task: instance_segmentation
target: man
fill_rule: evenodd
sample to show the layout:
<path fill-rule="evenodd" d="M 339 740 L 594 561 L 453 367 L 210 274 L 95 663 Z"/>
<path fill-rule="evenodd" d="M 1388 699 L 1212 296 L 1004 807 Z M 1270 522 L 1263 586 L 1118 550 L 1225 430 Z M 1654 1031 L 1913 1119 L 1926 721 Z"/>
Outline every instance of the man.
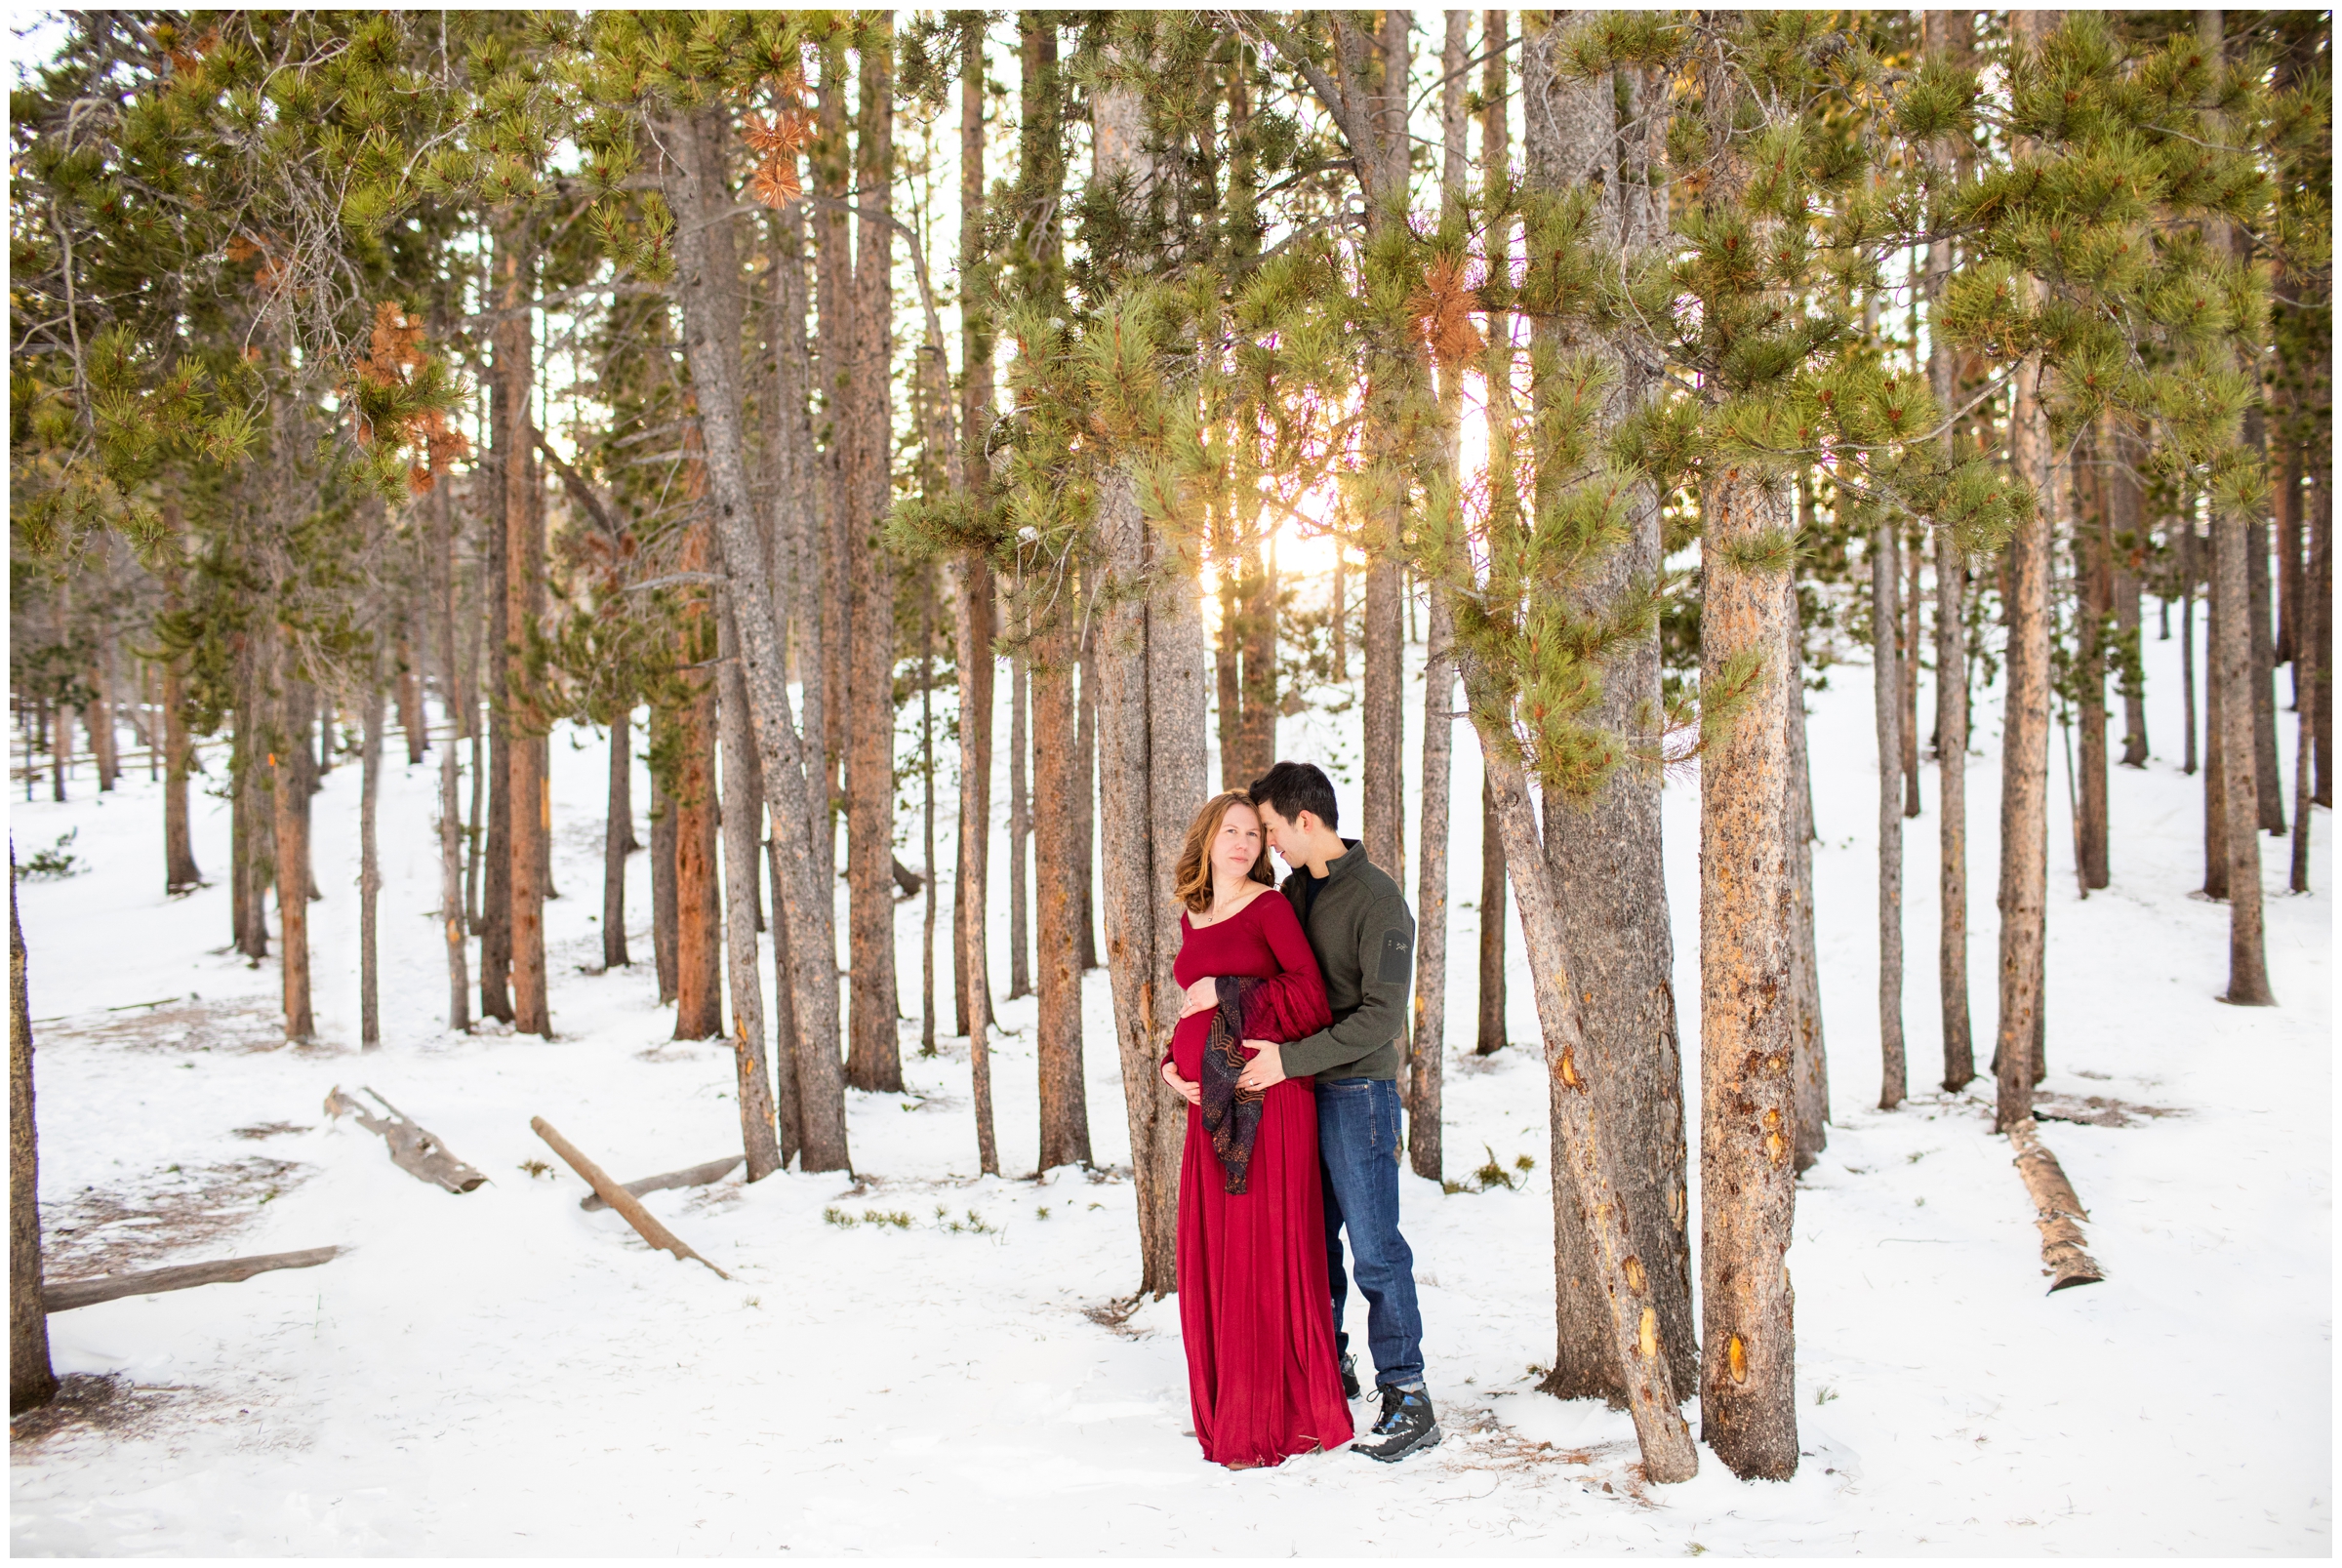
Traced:
<path fill-rule="evenodd" d="M 1368 1336 L 1383 1411 L 1369 1437 L 1353 1446 L 1373 1459 L 1391 1463 L 1438 1442 L 1442 1435 L 1426 1389 L 1411 1250 L 1397 1227 L 1401 1127 L 1397 1076 L 1409 1003 L 1415 923 L 1404 895 L 1390 874 L 1370 863 L 1360 843 L 1338 835 L 1335 793 L 1324 772 L 1310 763 L 1279 762 L 1249 789 L 1272 850 L 1289 867 L 1281 889 L 1290 900 L 1322 971 L 1333 1022 L 1326 1029 L 1293 1042 L 1244 1041 L 1256 1054 L 1237 1078 L 1239 1087 L 1259 1092 L 1289 1076 L 1314 1076 L 1332 1309 L 1345 1390 L 1353 1399 L 1360 1389 L 1342 1325 L 1347 1292 L 1341 1233 L 1347 1228 L 1354 1277 L 1368 1304 Z"/>

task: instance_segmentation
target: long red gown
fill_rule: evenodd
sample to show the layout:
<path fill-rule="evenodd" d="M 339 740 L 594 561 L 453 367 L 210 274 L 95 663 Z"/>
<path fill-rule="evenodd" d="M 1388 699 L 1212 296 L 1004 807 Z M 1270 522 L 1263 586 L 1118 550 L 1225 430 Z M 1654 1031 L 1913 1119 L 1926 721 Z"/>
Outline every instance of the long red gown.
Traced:
<path fill-rule="evenodd" d="M 1207 1460 L 1230 1466 L 1275 1466 L 1288 1456 L 1336 1446 L 1354 1435 L 1337 1366 L 1328 1284 L 1312 1079 L 1282 1080 L 1266 1092 L 1244 1195 L 1231 1195 L 1198 1107 L 1190 1106 L 1179 1194 L 1177 1255 L 1181 1320 L 1190 1372 L 1194 1430 Z M 1285 1042 L 1326 1027 L 1331 1016 L 1318 967 L 1287 898 L 1268 892 L 1223 921 L 1194 930 L 1183 916 L 1184 943 L 1174 972 L 1183 987 L 1204 977 L 1250 977 L 1269 981 L 1248 997 L 1246 1034 Z M 1182 1076 L 1198 1082 L 1213 1015 L 1207 1010 L 1180 1021 L 1170 1054 Z"/>

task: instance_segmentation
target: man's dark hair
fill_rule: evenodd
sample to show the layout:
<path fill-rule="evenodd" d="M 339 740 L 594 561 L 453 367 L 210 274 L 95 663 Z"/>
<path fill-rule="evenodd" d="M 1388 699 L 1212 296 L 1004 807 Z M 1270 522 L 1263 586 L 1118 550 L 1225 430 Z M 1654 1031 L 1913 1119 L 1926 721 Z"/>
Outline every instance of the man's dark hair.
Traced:
<path fill-rule="evenodd" d="M 1250 786 L 1248 793 L 1254 805 L 1272 807 L 1283 820 L 1293 823 L 1304 810 L 1312 814 L 1330 830 L 1338 829 L 1338 810 L 1334 789 L 1325 773 L 1312 763 L 1280 761 Z"/>

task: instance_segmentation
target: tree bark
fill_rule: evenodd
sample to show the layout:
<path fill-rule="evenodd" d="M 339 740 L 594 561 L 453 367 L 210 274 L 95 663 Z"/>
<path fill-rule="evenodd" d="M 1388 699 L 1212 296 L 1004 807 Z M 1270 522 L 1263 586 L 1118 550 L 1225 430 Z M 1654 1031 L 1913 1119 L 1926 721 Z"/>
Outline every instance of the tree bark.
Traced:
<path fill-rule="evenodd" d="M 998 1174 L 992 1130 L 988 1032 L 991 1015 L 989 970 L 988 916 L 993 698 L 994 585 L 990 567 L 980 552 L 968 551 L 951 577 L 955 665 L 958 685 L 959 783 L 953 903 L 955 1025 L 970 1045 L 980 1167 L 985 1174 Z M 957 484 L 975 503 L 984 500 L 990 474 L 987 452 L 993 420 L 993 334 L 987 302 L 974 290 L 962 302 L 962 358 L 960 434 L 954 452 Z M 984 256 L 986 62 L 982 28 L 968 28 L 963 35 L 960 67 L 960 262 L 964 276 L 976 272 Z"/>
<path fill-rule="evenodd" d="M 676 230 L 677 289 L 707 458 L 711 507 L 733 601 L 769 813 L 781 844 L 792 967 L 792 1003 L 799 1034 L 799 1093 L 806 1132 L 800 1169 L 809 1172 L 849 1168 L 841 1073 L 839 1068 L 836 955 L 830 905 L 810 830 L 812 781 L 792 718 L 786 681 L 785 648 L 774 621 L 745 468 L 737 359 L 739 269 L 732 231 L 722 220 L 734 203 L 722 173 L 723 109 L 707 108 L 666 121 L 670 141 L 684 156 L 667 167 L 671 199 L 684 219 Z"/>
<path fill-rule="evenodd" d="M 1802 671 L 1801 621 L 1794 575 L 1788 586 L 1785 700 L 1790 770 L 1787 791 L 1787 845 L 1794 904 L 1790 925 L 1794 1049 L 1792 1065 L 1797 1171 L 1808 1169 L 1827 1146 L 1831 1110 L 1816 936 L 1812 849 L 1816 839 Z M 1809 490 L 1799 483 L 1799 533 L 1810 528 Z"/>
<path fill-rule="evenodd" d="M 2330 680 L 2330 598 L 2305 591 L 2297 600 L 2293 674 L 2298 721 L 2293 830 L 2288 886 L 2297 895 L 2311 892 L 2309 867 L 2313 813 L 2317 697 Z M 2304 567 L 2305 583 L 2314 587 L 2330 577 L 2328 530 L 2314 515 L 2310 531 L 2312 538 L 2311 559 Z M 2326 474 L 2317 472 L 2314 506 L 2322 508 L 2327 503 Z"/>
<path fill-rule="evenodd" d="M 2205 638 L 2205 732 L 2203 769 L 2204 786 L 2203 846 L 2205 877 L 2202 893 L 2206 899 L 2224 902 L 2228 899 L 2231 862 L 2228 839 L 2226 713 L 2228 691 L 2221 655 L 2223 603 L 2217 583 L 2217 558 L 2207 587 Z"/>
<path fill-rule="evenodd" d="M 314 1037 L 306 918 L 309 887 L 307 839 L 314 762 L 306 744 L 312 696 L 309 687 L 287 671 L 282 680 L 280 739 L 272 746 L 269 769 L 274 822 L 275 881 L 280 924 L 283 1010 L 287 1041 L 301 1044 Z M 291 658 L 278 638 L 280 661 Z"/>
<path fill-rule="evenodd" d="M 2252 698 L 2252 729 L 2258 826 L 2262 831 L 2282 836 L 2285 824 L 2277 744 L 2277 720 L 2268 530 L 2266 522 L 2256 515 L 2245 524 L 2246 603 L 2249 615 L 2248 676 Z M 2257 416 L 2248 419 L 2248 424 L 2260 423 Z"/>
<path fill-rule="evenodd" d="M 627 855 L 633 843 L 631 798 L 630 711 L 622 707 L 613 713 L 609 726 L 607 808 L 604 850 L 605 867 L 601 921 L 604 971 L 627 966 L 625 892 Z"/>
<path fill-rule="evenodd" d="M 1959 1093 L 1975 1076 L 1967 968 L 1967 886 L 1965 857 L 1965 767 L 1968 743 L 1965 628 L 1965 560 L 1949 527 L 1938 526 L 1935 532 L 1937 607 L 1936 632 L 1938 678 L 1937 727 L 1939 761 L 1939 992 L 1944 1059 L 1942 1085 L 1947 1092 Z"/>
<path fill-rule="evenodd" d="M 536 627 L 543 591 L 544 552 L 532 448 L 530 404 L 534 383 L 533 271 L 522 258 L 527 244 L 520 233 L 506 229 L 496 236 L 502 314 L 495 327 L 497 376 L 507 384 L 497 445 L 504 492 L 507 736 L 511 739 L 507 784 L 508 927 L 512 1019 L 515 1032 L 550 1037 L 543 908 L 546 896 L 545 751 L 541 741 L 549 717 L 540 711 L 526 672 L 529 640 Z"/>
<path fill-rule="evenodd" d="M 26 950 L 18 909 L 16 862 L 11 844 L 11 1076 L 9 1100 L 11 1123 L 11 1186 L 9 1208 L 11 1289 L 11 1416 L 49 1403 L 57 1391 L 47 1332 L 38 1194 L 38 1151 Z"/>
<path fill-rule="evenodd" d="M 1901 681 L 1901 709 L 1899 733 L 1904 788 L 1903 816 L 1917 819 L 1921 813 L 1918 718 L 1918 678 L 1922 660 L 1919 652 L 1921 629 L 1921 560 L 1916 538 L 1897 541 L 1906 575 L 1902 599 L 1903 623 L 1897 660 Z"/>
<path fill-rule="evenodd" d="M 1395 557 L 1395 537 L 1372 546 L 1366 577 L 1362 638 L 1362 742 L 1361 768 L 1362 838 L 1370 861 L 1405 886 L 1404 788 L 1402 755 L 1404 684 L 1401 566 Z M 1384 535 L 1395 535 L 1396 523 L 1393 519 L 1383 524 Z"/>
<path fill-rule="evenodd" d="M 651 842 L 653 896 L 653 945 L 660 1003 L 664 1006 L 675 1000 L 678 993 L 677 929 L 679 917 L 675 873 L 677 816 L 674 799 L 660 783 L 655 767 L 652 778 Z M 671 735 L 676 723 L 674 716 L 655 711 L 652 715 L 653 756 L 662 754 L 658 741 L 663 731 Z"/>
<path fill-rule="evenodd" d="M 2198 572 L 2194 518 L 2191 501 L 2183 498 L 2182 511 L 2172 524 L 2178 535 L 2177 549 L 2181 616 L 2180 628 L 2184 739 L 2183 773 L 2193 776 L 2199 769 L 2198 726 L 2194 623 L 2195 583 Z"/>
<path fill-rule="evenodd" d="M 723 914 L 717 882 L 718 836 L 714 772 L 715 698 L 712 683 L 702 676 L 699 693 L 677 716 L 681 741 L 673 803 L 676 819 L 675 891 L 676 897 L 677 1008 L 673 1038 L 698 1040 L 722 1037 Z"/>
<path fill-rule="evenodd" d="M 1787 705 L 1776 687 L 1703 753 L 1701 769 L 1702 1171 L 1702 1427 L 1706 1443 L 1742 1478 L 1793 1475 L 1798 1459 L 1794 1382 L 1793 1298 L 1785 1264 L 1794 1212 L 1794 1023 L 1777 1000 L 1793 984 L 1794 954 L 1788 935 L 1791 887 L 1786 844 Z M 1789 618 L 1787 568 L 1760 572 L 1735 562 L 1735 548 L 1788 527 L 1792 519 L 1776 487 L 1758 476 L 1725 473 L 1704 496 L 1702 683 L 1721 684 L 1728 661 L 1756 654 L 1767 685 L 1781 680 Z"/>
<path fill-rule="evenodd" d="M 716 685 L 719 712 L 722 784 L 720 816 L 724 868 L 724 937 L 733 1010 L 732 1035 L 736 1058 L 736 1093 L 749 1183 L 759 1181 L 783 1165 L 765 1046 L 768 1034 L 758 962 L 757 918 L 762 872 L 760 843 L 762 797 L 747 706 L 746 683 L 740 671 L 733 613 L 728 606 L 719 610 L 719 670 Z"/>
<path fill-rule="evenodd" d="M 1030 660 L 1022 649 L 1012 656 L 1009 783 L 1009 890 L 1010 999 L 1032 994 L 1029 938 L 1030 929 L 1029 857 L 1031 834 L 1030 791 L 1028 784 L 1030 680 Z"/>
<path fill-rule="evenodd" d="M 1590 1296 L 1609 1333 L 1609 1362 L 1623 1377 L 1647 1480 L 1664 1483 L 1687 1479 L 1698 1470 L 1697 1451 L 1682 1416 L 1672 1368 L 1679 1353 L 1667 1337 L 1654 1288 L 1663 1271 L 1643 1263 L 1620 1188 L 1619 1172 L 1635 1159 L 1604 1112 L 1616 1102 L 1602 1091 L 1600 1060 L 1590 1049 L 1581 1015 L 1580 983 L 1572 970 L 1560 908 L 1521 769 L 1509 755 L 1510 736 L 1481 731 L 1480 737 L 1520 915 L 1559 1129 L 1555 1146 L 1566 1155 L 1555 1166 L 1555 1183 L 1573 1196 L 1595 1279 Z M 1480 688 L 1469 663 L 1463 671 L 1474 713 L 1488 712 L 1498 698 Z"/>
<path fill-rule="evenodd" d="M 164 824 L 167 893 L 189 891 L 202 885 L 202 877 L 192 853 L 188 791 L 192 753 L 184 713 L 181 656 L 167 652 L 161 663 L 163 749 L 165 753 Z M 167 602 L 173 613 L 182 608 L 183 570 L 175 560 L 165 573 Z M 183 538 L 179 503 L 173 500 L 164 506 L 165 533 L 172 540 Z"/>
<path fill-rule="evenodd" d="M 1091 1162 L 1082 1064 L 1078 917 L 1071 800 L 1078 771 L 1073 747 L 1059 744 L 1035 747 L 1036 798 L 1052 803 L 1034 831 L 1035 965 L 1040 1138 L 1038 1170 Z M 1055 613 L 1058 623 L 1035 639 L 1032 677 L 1033 724 L 1037 733 L 1063 738 L 1073 733 L 1076 723 L 1073 687 L 1075 629 L 1067 619 L 1074 608 L 1061 605 Z"/>
<path fill-rule="evenodd" d="M 2016 527 L 2006 546 L 2006 684 L 2000 825 L 1999 995 L 1996 1053 L 1997 1130 L 2004 1132 L 2032 1115 L 2036 1031 L 2040 1019 L 2046 889 L 2046 812 L 2050 686 L 2049 574 L 2056 484 L 2048 443 L 2044 372 L 2037 358 L 2020 365 L 2010 427 L 2010 462 L 2019 478 L 2033 487 L 2039 503 Z"/>
<path fill-rule="evenodd" d="M 2227 892 L 2230 913 L 2230 970 L 2225 1001 L 2243 1006 L 2275 1006 L 2266 972 L 2262 905 L 2258 767 L 2254 732 L 2259 704 L 2257 688 L 2265 684 L 2266 670 L 2256 665 L 2252 622 L 2258 619 L 2252 600 L 2247 557 L 2253 533 L 2244 517 L 2215 515 L 2212 521 L 2214 618 L 2221 736 L 2220 757 L 2228 871 Z"/>
<path fill-rule="evenodd" d="M 511 996 L 512 753 L 515 740 L 509 703 L 508 485 L 503 480 L 503 462 L 492 461 L 483 476 L 485 551 L 478 590 L 486 609 L 486 683 L 489 744 L 487 829 L 475 879 L 479 900 L 480 1015 L 511 1023 L 515 1017 Z M 490 379 L 491 429 L 498 438 L 509 439 L 511 388 L 501 372 Z"/>
<path fill-rule="evenodd" d="M 2145 500 L 2137 469 L 2141 455 L 2136 435 L 2121 421 L 2109 418 L 2111 441 L 2104 480 L 2111 536 L 2115 623 L 2122 672 L 2119 684 L 2123 704 L 2123 746 L 2120 765 L 2143 770 L 2149 757 L 2144 700 L 2144 681 L 2140 663 L 2142 567 L 2145 560 Z"/>
<path fill-rule="evenodd" d="M 446 479 L 434 483 L 432 517 L 435 536 L 431 543 L 430 623 L 436 637 L 442 683 L 442 697 L 449 719 L 449 734 L 440 755 L 438 841 L 440 856 L 440 918 L 446 949 L 449 986 L 448 1027 L 452 1033 L 470 1031 L 468 956 L 464 909 L 463 836 L 460 809 L 457 738 L 463 727 L 465 694 L 457 662 L 455 629 L 456 604 L 454 523 Z"/>
<path fill-rule="evenodd" d="M 410 765 L 421 764 L 428 747 L 427 723 L 424 714 L 423 693 L 418 665 L 419 656 L 408 630 L 413 613 L 412 607 L 401 605 L 400 635 L 394 649 L 398 716 Z"/>
<path fill-rule="evenodd" d="M 1908 1081 L 1902 1012 L 1903 948 L 1901 908 L 1902 897 L 1903 712 L 1901 657 L 1899 526 L 1895 519 L 1882 515 L 1875 524 L 1872 544 L 1872 603 L 1874 638 L 1875 709 L 1878 784 L 1878 1006 L 1882 1070 L 1879 1109 L 1894 1110 L 1906 1098 Z"/>
<path fill-rule="evenodd" d="M 1501 832 L 1497 823 L 1492 788 L 1483 781 L 1481 895 L 1479 902 L 1477 1017 L 1474 1054 L 1487 1057 L 1503 1049 L 1506 1043 L 1506 872 Z"/>
<path fill-rule="evenodd" d="M 379 1048 L 381 1040 L 378 929 L 378 906 L 382 881 L 377 839 L 377 823 L 385 702 L 378 685 L 365 694 L 361 762 L 360 855 L 359 902 L 361 965 L 360 993 L 362 1050 Z"/>
<path fill-rule="evenodd" d="M 2087 434 L 2080 450 L 2081 461 L 2088 464 L 2086 484 L 2078 482 L 2074 543 L 2077 573 L 2077 710 L 2080 728 L 2080 781 L 2077 833 L 2080 881 L 2086 893 L 2110 884 L 2108 800 L 2108 711 L 2105 698 L 2107 630 L 2114 609 L 2111 523 L 2107 510 L 2110 495 L 2105 469 L 2113 444 L 2104 437 L 2112 420 L 2103 417 Z"/>

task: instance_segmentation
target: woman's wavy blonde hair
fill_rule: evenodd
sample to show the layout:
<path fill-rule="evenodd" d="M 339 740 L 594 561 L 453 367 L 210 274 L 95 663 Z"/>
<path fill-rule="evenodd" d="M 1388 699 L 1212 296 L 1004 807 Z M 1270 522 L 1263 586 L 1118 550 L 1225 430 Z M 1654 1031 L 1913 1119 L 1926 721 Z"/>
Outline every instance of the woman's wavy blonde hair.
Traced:
<path fill-rule="evenodd" d="M 1175 896 L 1190 912 L 1200 914 L 1211 906 L 1214 889 L 1209 851 L 1229 810 L 1239 805 L 1258 814 L 1247 792 L 1233 789 L 1214 796 L 1205 802 L 1188 828 L 1175 868 Z M 1264 830 L 1262 849 L 1248 873 L 1250 879 L 1273 888 L 1274 878 Z"/>

